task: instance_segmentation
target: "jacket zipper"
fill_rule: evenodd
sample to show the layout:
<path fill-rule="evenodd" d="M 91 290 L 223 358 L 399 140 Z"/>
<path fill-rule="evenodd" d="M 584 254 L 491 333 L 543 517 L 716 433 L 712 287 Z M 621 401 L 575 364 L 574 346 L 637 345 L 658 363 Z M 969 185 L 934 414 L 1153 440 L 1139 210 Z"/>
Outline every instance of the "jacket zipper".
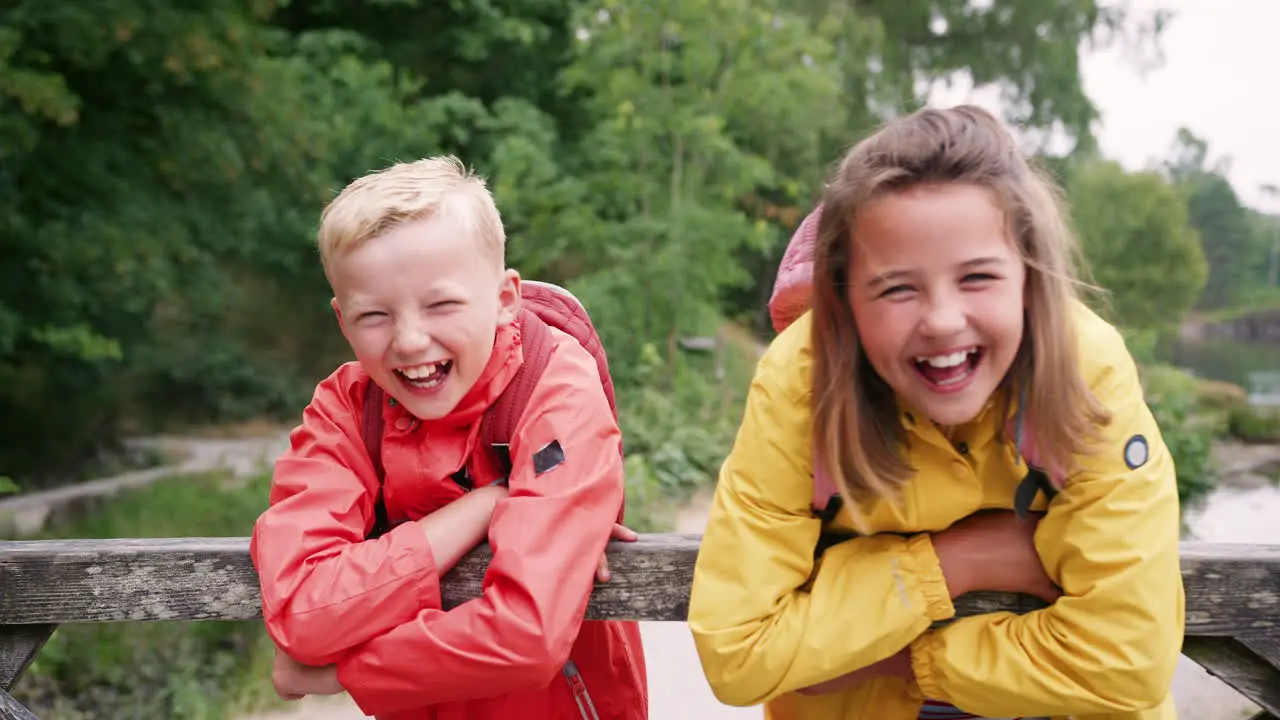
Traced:
<path fill-rule="evenodd" d="M 581 674 L 573 661 L 569 659 L 562 668 L 563 674 L 569 686 L 570 691 L 574 698 L 583 720 L 600 720 Z"/>

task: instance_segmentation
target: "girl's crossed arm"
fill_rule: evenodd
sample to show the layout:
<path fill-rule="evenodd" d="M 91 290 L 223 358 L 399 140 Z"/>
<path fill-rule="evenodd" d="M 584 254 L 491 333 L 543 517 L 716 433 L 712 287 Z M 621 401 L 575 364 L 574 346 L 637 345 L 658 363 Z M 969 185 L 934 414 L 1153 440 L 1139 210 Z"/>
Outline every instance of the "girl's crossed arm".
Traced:
<path fill-rule="evenodd" d="M 857 537 L 828 549 L 814 575 L 814 551 L 822 525 L 811 513 L 811 451 L 807 377 L 791 368 L 774 368 L 766 355 L 750 389 L 744 417 L 734 446 L 723 467 L 697 562 L 690 602 L 689 622 L 706 676 L 718 699 L 730 705 L 752 705 L 838 677 L 893 655 L 937 621 L 951 617 L 955 609 L 929 535 Z"/>
<path fill-rule="evenodd" d="M 1052 503 L 1036 532 L 1037 549 L 1048 573 L 1062 589 L 1064 595 L 1049 608 L 1019 616 L 1003 613 L 966 618 L 920 637 L 910 646 L 915 676 L 925 696 L 948 701 L 972 713 L 990 716 L 1130 713 L 1159 706 L 1166 701 L 1184 631 L 1184 598 L 1179 559 L 1180 519 L 1174 464 L 1144 399 L 1136 368 L 1127 354 L 1116 354 L 1090 384 L 1112 415 L 1112 423 L 1101 432 L 1098 455 L 1077 457 L 1079 469 Z"/>

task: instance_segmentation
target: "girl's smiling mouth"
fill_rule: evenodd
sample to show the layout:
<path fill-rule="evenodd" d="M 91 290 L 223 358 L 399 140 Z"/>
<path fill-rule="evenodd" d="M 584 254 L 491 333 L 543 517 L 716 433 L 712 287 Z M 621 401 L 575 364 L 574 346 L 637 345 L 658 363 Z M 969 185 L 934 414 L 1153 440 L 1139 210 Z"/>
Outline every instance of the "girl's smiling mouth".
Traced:
<path fill-rule="evenodd" d="M 985 354 L 985 349 L 980 346 L 973 346 L 939 354 L 926 356 L 918 356 L 914 358 L 912 364 L 918 375 L 924 380 L 927 387 L 936 392 L 953 392 L 963 388 L 974 375 Z"/>

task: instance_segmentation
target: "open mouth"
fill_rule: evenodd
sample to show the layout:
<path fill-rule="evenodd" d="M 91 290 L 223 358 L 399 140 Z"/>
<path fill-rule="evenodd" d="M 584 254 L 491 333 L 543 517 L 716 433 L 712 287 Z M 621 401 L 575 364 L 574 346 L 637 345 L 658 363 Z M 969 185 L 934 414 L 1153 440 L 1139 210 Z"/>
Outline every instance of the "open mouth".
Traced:
<path fill-rule="evenodd" d="M 453 363 L 451 359 L 403 368 L 394 370 L 401 381 L 412 388 L 423 390 L 437 387 L 447 378 L 452 368 Z"/>
<path fill-rule="evenodd" d="M 985 355 L 985 350 L 979 346 L 940 355 L 914 357 L 913 364 L 918 374 L 930 385 L 940 390 L 954 388 L 971 378 Z"/>

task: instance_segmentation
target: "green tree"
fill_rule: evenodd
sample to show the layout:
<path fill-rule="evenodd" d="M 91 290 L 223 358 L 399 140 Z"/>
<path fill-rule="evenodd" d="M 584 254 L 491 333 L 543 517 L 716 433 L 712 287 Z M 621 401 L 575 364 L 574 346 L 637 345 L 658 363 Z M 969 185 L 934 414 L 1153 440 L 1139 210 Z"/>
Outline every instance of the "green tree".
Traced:
<path fill-rule="evenodd" d="M 1070 182 L 1071 213 L 1094 281 L 1108 291 L 1111 306 L 1119 323 L 1133 328 L 1156 328 L 1179 323 L 1195 302 L 1205 282 L 1208 271 L 1198 234 L 1188 225 L 1188 211 L 1182 196 L 1156 172 L 1127 173 L 1117 162 L 1095 161 L 1075 166 Z"/>
<path fill-rule="evenodd" d="M 1207 142 L 1186 128 L 1180 128 L 1165 166 L 1165 171 L 1184 192 L 1189 212 L 1189 222 L 1199 233 L 1209 268 L 1208 278 L 1198 304 L 1202 308 L 1220 308 L 1244 302 L 1265 285 L 1271 239 L 1261 233 L 1249 210 L 1242 205 L 1227 176 L 1230 165 L 1229 157 L 1211 161 Z"/>
<path fill-rule="evenodd" d="M 17 476 L 36 469 L 64 470 L 114 439 L 125 394 L 124 379 L 140 345 L 148 340 L 156 313 L 186 306 L 185 299 L 220 294 L 216 255 L 232 244 L 249 209 L 239 193 L 281 181 L 259 128 L 249 124 L 249 108 L 262 88 L 254 71 L 266 39 L 259 26 L 267 10 L 262 2 L 212 1 L 193 9 L 124 1 L 79 8 L 24 0 L 7 4 L 0 14 L 0 124 L 4 150 L 0 174 L 0 239 L 4 260 L 0 268 L 0 415 L 6 440 L 0 464 Z"/>

